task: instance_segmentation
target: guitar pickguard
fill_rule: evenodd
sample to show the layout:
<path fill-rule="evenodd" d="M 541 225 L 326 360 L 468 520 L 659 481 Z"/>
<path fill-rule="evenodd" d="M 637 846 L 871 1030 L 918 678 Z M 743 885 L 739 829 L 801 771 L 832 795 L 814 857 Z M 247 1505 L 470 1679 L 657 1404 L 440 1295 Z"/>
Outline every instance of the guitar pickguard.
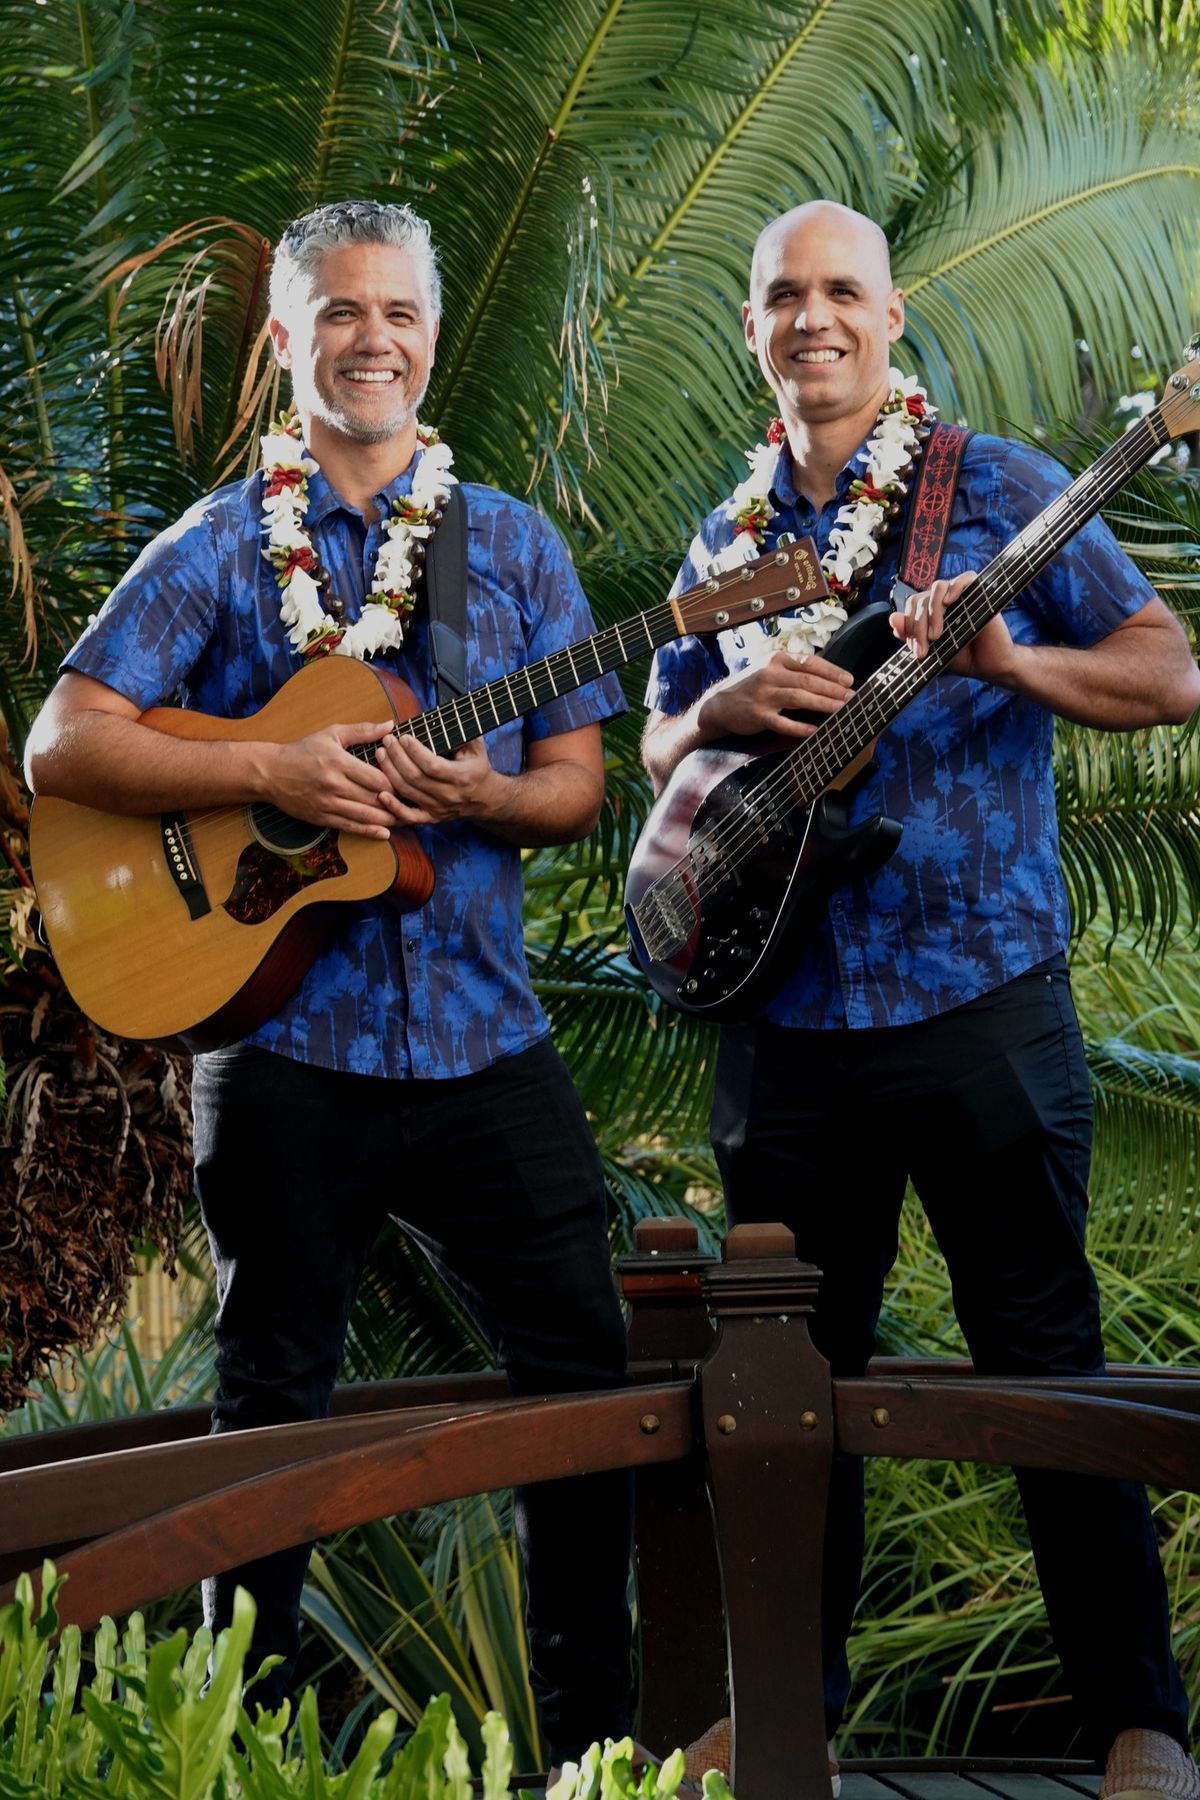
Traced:
<path fill-rule="evenodd" d="M 248 844 L 239 858 L 231 890 L 223 904 L 225 912 L 238 924 L 257 925 L 271 918 L 294 896 L 315 883 L 346 875 L 347 866 L 340 852 L 337 832 L 323 832 L 316 841 L 297 851 L 282 852 L 269 849 L 260 843 Z"/>

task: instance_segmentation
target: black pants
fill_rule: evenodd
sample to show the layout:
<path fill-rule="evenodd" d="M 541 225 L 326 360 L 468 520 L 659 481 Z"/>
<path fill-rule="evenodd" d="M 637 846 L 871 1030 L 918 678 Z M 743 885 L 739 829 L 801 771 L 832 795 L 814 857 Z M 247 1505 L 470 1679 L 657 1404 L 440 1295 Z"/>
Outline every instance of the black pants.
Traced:
<path fill-rule="evenodd" d="M 332 1072 L 243 1045 L 198 1060 L 194 1085 L 196 1181 L 218 1278 L 216 1431 L 325 1417 L 341 1358 L 346 1325 L 366 1256 L 387 1214 L 396 1218 L 420 1245 L 489 1341 L 516 1394 L 618 1387 L 625 1379 L 626 1338 L 610 1267 L 601 1166 L 579 1099 L 557 1052 L 546 1040 L 475 1075 L 444 1081 L 395 1082 Z M 630 1621 L 626 1597 L 631 1533 L 631 1482 L 625 1471 L 518 1489 L 515 1512 L 525 1565 L 531 1674 L 552 1761 L 577 1756 L 593 1739 L 623 1735 L 629 1725 Z M 228 1623 L 237 1583 L 253 1592 L 259 1612 L 250 1661 L 277 1652 L 287 1665 L 254 1693 L 269 1705 L 283 1696 L 299 1640 L 299 1601 L 311 1546 L 303 1545 L 219 1575 L 205 1584 L 205 1619 L 216 1628 Z"/>
<path fill-rule="evenodd" d="M 1057 957 L 980 999 L 925 1022 L 875 1030 L 802 1031 L 759 1024 L 722 1032 L 712 1136 L 725 1184 L 730 1223 L 781 1219 L 795 1234 L 797 1254 L 823 1271 L 811 1336 L 837 1376 L 860 1376 L 872 1354 L 884 1283 L 896 1256 L 899 1213 L 911 1177 L 948 1265 L 958 1319 L 979 1372 L 1014 1375 L 1104 1372 L 1096 1286 L 1083 1248 L 1092 1125 L 1087 1070 L 1064 961 Z M 1051 1628 L 1091 1748 L 1101 1756 L 1119 1731 L 1134 1725 L 1159 1729 L 1186 1743 L 1187 1702 L 1172 1654 L 1165 1587 L 1145 1491 L 1136 1484 L 1034 1470 L 1016 1472 Z M 862 1462 L 840 1454 L 835 1459 L 825 1551 L 823 1623 L 828 1730 L 837 1728 L 850 1686 L 845 1646 L 859 1589 L 863 1548 Z"/>

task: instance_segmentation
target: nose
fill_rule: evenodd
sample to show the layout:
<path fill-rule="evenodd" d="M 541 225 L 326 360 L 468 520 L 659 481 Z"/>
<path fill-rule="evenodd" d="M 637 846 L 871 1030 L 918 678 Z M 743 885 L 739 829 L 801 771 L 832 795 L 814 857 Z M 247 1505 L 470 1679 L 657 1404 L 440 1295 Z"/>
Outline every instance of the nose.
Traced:
<path fill-rule="evenodd" d="M 794 327 L 797 331 L 814 334 L 819 332 L 832 322 L 832 310 L 820 295 L 808 297 L 795 315 Z"/>
<path fill-rule="evenodd" d="M 357 336 L 357 348 L 365 353 L 382 355 L 387 353 L 391 347 L 386 317 L 382 310 L 371 309 L 362 315 Z"/>

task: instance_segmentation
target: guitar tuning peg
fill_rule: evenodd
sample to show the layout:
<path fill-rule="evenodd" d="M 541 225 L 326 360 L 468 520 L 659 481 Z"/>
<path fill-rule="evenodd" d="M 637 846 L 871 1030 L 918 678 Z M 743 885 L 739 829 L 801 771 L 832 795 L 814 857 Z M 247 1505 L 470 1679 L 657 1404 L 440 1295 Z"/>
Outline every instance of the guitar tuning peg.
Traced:
<path fill-rule="evenodd" d="M 724 572 L 718 560 L 714 560 L 708 564 L 707 572 L 709 579 L 716 580 Z"/>
<path fill-rule="evenodd" d="M 785 532 L 780 534 L 776 541 L 777 547 L 787 547 L 793 544 L 797 541 L 795 533 L 789 532 Z"/>
<path fill-rule="evenodd" d="M 1200 353 L 1200 332 L 1193 335 L 1189 341 L 1185 354 L 1185 360 L 1190 361 L 1196 360 Z"/>

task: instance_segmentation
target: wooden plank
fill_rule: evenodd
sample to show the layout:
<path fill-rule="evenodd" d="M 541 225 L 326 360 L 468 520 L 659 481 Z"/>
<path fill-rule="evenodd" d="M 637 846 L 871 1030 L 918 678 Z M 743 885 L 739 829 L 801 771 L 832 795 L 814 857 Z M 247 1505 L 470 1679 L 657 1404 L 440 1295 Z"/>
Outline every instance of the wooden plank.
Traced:
<path fill-rule="evenodd" d="M 464 1411 L 451 1421 L 417 1427 L 386 1440 L 276 1470 L 165 1511 L 117 1533 L 97 1539 L 67 1558 L 59 1573 L 69 1575 L 60 1604 L 61 1621 L 91 1628 L 106 1611 L 115 1615 L 213 1573 L 354 1524 L 439 1501 L 530 1481 L 673 1460 L 687 1456 L 695 1442 L 690 1385 L 682 1384 L 530 1401 L 506 1400 L 485 1411 Z M 10 1590 L 0 1590 L 0 1604 L 12 1597 Z"/>
<path fill-rule="evenodd" d="M 917 1769 L 887 1772 L 886 1779 L 897 1795 L 904 1796 L 904 1800 L 985 1800 L 985 1791 L 969 1776 L 944 1770 L 924 1771 Z M 1067 1800 L 1066 1795 L 1060 1795 L 1058 1800 Z"/>
<path fill-rule="evenodd" d="M 974 1774 L 973 1778 L 987 1793 L 996 1795 L 1002 1800 L 1068 1800 L 1080 1791 L 1076 1786 L 1066 1784 L 1066 1780 L 1093 1779 L 1089 1777 L 1072 1776 L 1066 1779 L 1050 1773 L 1024 1773 L 983 1772 Z M 1098 1786 L 1098 1775 L 1095 1779 Z"/>
<path fill-rule="evenodd" d="M 841 1800 L 896 1800 L 896 1790 L 868 1773 L 842 1773 L 841 1782 Z"/>

